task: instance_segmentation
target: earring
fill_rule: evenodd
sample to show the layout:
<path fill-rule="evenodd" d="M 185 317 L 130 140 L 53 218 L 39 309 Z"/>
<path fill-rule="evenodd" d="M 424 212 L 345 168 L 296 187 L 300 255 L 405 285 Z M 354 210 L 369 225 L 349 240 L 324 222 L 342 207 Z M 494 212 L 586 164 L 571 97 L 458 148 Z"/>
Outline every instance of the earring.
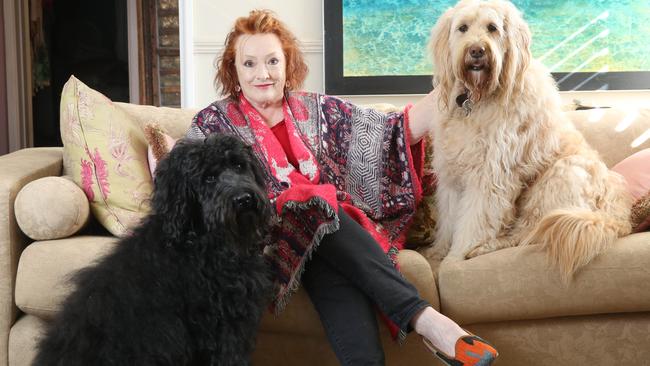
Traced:
<path fill-rule="evenodd" d="M 291 88 L 290 82 L 286 81 L 288 82 L 285 82 L 285 89 L 287 89 L 287 90 Z"/>
<path fill-rule="evenodd" d="M 235 88 L 234 88 L 237 93 L 238 93 L 242 90 L 241 89 L 240 85 L 236 85 Z"/>

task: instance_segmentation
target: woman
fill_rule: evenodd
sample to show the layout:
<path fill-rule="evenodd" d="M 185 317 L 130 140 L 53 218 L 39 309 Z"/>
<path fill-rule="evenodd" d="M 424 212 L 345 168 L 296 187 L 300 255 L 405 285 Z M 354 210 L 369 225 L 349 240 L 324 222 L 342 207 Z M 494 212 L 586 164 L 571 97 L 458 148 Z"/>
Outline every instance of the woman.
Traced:
<path fill-rule="evenodd" d="M 219 60 L 216 81 L 228 98 L 215 102 L 197 114 L 188 133 L 189 137 L 200 138 L 212 133 L 233 133 L 250 144 L 267 171 L 267 189 L 278 215 L 271 243 L 265 250 L 274 268 L 279 289 L 274 305 L 280 312 L 300 283 L 304 286 L 320 316 L 331 344 L 342 365 L 383 365 L 384 356 L 375 319 L 376 308 L 384 315 L 396 337 L 405 337 L 407 331 L 416 330 L 431 351 L 450 365 L 489 365 L 497 354 L 496 350 L 476 336 L 472 336 L 421 299 L 415 288 L 401 276 L 395 267 L 395 256 L 404 243 L 405 232 L 421 195 L 420 175 L 423 153 L 422 137 L 427 133 L 434 110 L 430 95 L 402 113 L 383 114 L 358 107 L 334 97 L 294 91 L 301 87 L 308 70 L 294 36 L 270 11 L 258 10 L 238 19 L 226 40 L 225 50 Z"/>

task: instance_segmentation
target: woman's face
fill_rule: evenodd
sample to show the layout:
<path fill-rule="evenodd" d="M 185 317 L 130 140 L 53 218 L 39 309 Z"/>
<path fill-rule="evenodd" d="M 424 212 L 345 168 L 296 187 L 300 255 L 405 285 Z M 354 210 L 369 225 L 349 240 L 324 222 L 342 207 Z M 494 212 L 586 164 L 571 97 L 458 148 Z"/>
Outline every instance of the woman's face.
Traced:
<path fill-rule="evenodd" d="M 280 102 L 283 96 L 286 78 L 286 59 L 279 38 L 274 34 L 265 33 L 252 35 L 244 34 L 237 38 L 235 63 L 239 83 L 243 94 L 253 105 L 263 107 Z"/>

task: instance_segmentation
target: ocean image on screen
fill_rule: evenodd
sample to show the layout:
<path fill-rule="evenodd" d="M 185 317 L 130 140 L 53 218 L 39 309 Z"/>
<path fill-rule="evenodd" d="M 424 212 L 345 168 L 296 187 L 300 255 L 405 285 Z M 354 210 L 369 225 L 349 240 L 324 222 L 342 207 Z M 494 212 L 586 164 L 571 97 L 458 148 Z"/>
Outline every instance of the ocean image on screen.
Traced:
<path fill-rule="evenodd" d="M 626 71 L 650 71 L 650 54 L 648 50 L 650 35 L 650 1 L 606 1 L 547 1 L 512 1 L 523 13 L 533 35 L 531 50 L 534 57 L 538 58 L 553 72 L 603 72 Z M 364 76 L 431 75 L 432 69 L 427 48 L 431 29 L 440 15 L 457 1 L 394 0 L 343 0 L 343 72 L 345 77 Z"/>

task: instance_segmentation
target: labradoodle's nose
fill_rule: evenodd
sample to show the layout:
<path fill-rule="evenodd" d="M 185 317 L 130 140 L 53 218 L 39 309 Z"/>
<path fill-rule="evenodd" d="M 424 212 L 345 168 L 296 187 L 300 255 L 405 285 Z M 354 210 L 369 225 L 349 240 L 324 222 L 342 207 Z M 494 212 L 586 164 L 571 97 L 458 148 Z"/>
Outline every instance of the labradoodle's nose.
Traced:
<path fill-rule="evenodd" d="M 253 201 L 252 195 L 248 193 L 244 193 L 242 194 L 237 196 L 233 199 L 235 204 L 239 207 L 242 208 L 248 208 L 252 207 Z"/>
<path fill-rule="evenodd" d="M 480 58 L 484 57 L 485 53 L 485 48 L 482 46 L 478 45 L 474 45 L 472 46 L 471 46 L 469 51 L 471 56 L 474 58 Z"/>

